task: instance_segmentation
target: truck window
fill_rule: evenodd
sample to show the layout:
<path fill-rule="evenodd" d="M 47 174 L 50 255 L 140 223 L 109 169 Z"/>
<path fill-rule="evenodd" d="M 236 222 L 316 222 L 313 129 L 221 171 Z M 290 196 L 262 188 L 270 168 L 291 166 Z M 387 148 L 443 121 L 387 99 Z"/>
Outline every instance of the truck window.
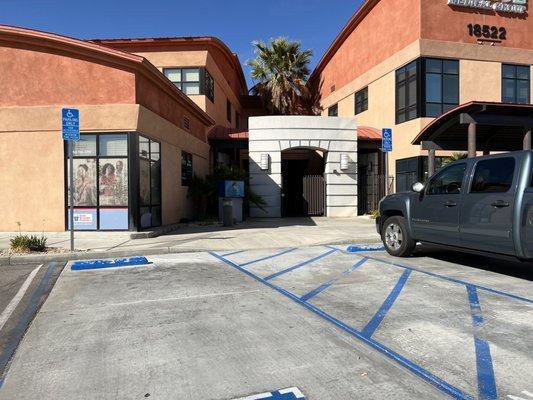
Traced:
<path fill-rule="evenodd" d="M 450 166 L 444 169 L 430 181 L 427 192 L 428 195 L 455 194 L 459 194 L 461 190 L 463 180 L 466 168 L 466 163 L 461 163 Z"/>
<path fill-rule="evenodd" d="M 484 160 L 477 163 L 471 189 L 471 193 L 496 193 L 507 192 L 511 187 L 513 180 L 515 166 L 515 162 L 514 158 L 509 157 L 507 158 L 499 158 Z"/>

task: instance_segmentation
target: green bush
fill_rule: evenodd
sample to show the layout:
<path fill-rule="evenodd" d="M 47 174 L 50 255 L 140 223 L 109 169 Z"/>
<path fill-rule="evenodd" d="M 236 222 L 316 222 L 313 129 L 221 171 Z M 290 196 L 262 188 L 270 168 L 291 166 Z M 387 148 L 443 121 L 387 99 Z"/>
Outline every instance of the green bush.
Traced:
<path fill-rule="evenodd" d="M 39 237 L 34 235 L 31 236 L 19 234 L 10 240 L 12 250 L 18 252 L 25 252 L 32 251 L 41 252 L 46 250 L 46 246 L 47 238 L 43 236 Z"/>
<path fill-rule="evenodd" d="M 370 216 L 371 214 L 371 219 L 377 219 L 380 215 L 379 210 L 372 210 Z"/>

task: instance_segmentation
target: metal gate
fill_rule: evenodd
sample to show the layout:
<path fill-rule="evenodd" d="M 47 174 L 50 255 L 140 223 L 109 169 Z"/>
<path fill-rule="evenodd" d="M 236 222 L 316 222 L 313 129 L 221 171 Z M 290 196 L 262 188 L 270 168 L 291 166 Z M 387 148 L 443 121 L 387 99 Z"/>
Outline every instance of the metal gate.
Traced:
<path fill-rule="evenodd" d="M 321 175 L 307 175 L 303 177 L 303 201 L 304 199 L 303 210 L 306 216 L 320 216 L 325 214 L 325 186 L 324 177 Z"/>

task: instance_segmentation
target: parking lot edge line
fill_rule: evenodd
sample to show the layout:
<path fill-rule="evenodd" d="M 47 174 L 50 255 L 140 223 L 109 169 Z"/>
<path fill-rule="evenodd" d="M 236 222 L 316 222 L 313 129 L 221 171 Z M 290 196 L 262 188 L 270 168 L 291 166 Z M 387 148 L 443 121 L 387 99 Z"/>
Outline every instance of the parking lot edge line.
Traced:
<path fill-rule="evenodd" d="M 369 259 L 365 257 L 337 277 L 323 284 L 304 295 L 300 299 L 303 301 L 308 301 L 322 292 L 329 288 L 329 287 L 340 279 L 346 276 L 360 267 Z"/>
<path fill-rule="evenodd" d="M 491 400 L 498 399 L 493 366 L 489 343 L 478 337 L 477 330 L 484 325 L 484 320 L 476 288 L 474 285 L 466 285 L 467 293 L 471 311 L 474 337 L 474 342 L 475 348 L 479 398 L 483 400 Z"/>
<path fill-rule="evenodd" d="M 225 264 L 234 268 L 281 294 L 312 312 L 323 319 L 340 329 L 363 342 L 386 357 L 396 362 L 427 383 L 455 399 L 466 400 L 474 400 L 472 396 L 466 393 L 434 375 L 428 371 L 373 339 L 363 336 L 361 332 L 330 315 L 310 303 L 302 301 L 299 297 L 288 291 L 271 283 L 221 256 L 213 252 L 208 252 L 214 257 Z"/>
<path fill-rule="evenodd" d="M 505 297 L 524 302 L 528 303 L 533 304 L 533 300 L 520 296 L 494 289 L 472 283 L 458 279 L 449 277 L 431 272 L 425 271 L 421 269 L 415 267 L 403 265 L 386 260 L 370 256 L 365 256 L 372 260 L 376 261 L 399 268 L 406 269 L 414 271 L 451 282 L 462 285 L 470 285 L 476 287 L 476 289 L 481 290 Z M 361 255 L 355 254 L 357 256 L 362 257 Z"/>
<path fill-rule="evenodd" d="M 244 252 L 247 250 L 239 250 L 241 251 L 236 251 L 228 253 L 222 254 L 220 254 L 224 257 L 227 257 L 233 255 L 239 254 Z"/>
<path fill-rule="evenodd" d="M 317 256 L 305 261 L 290 267 L 286 269 L 270 275 L 264 278 L 261 278 L 266 281 L 270 280 L 287 273 L 312 263 L 328 256 L 338 251 L 338 249 L 331 249 L 326 252 L 321 254 L 322 255 Z"/>
<path fill-rule="evenodd" d="M 386 299 L 383 303 L 380 308 L 373 317 L 364 328 L 362 331 L 363 335 L 370 338 L 375 332 L 385 317 L 400 294 L 406 283 L 412 271 L 410 270 L 405 270 L 392 290 L 389 294 Z"/>
<path fill-rule="evenodd" d="M 39 285 L 30 299 L 29 302 L 20 318 L 18 323 L 13 330 L 5 346 L 4 351 L 0 355 L 0 369 L 5 369 L 2 378 L 2 386 L 8 373 L 8 363 L 24 334 L 31 317 L 38 307 L 40 298 L 42 297 L 51 279 L 57 263 L 52 262 L 48 264 L 48 268 L 43 276 Z"/>
<path fill-rule="evenodd" d="M 254 260 L 241 264 L 238 265 L 242 267 L 246 266 L 262 261 L 275 258 L 291 252 L 296 250 L 296 248 L 291 248 L 269 256 L 264 257 Z"/>

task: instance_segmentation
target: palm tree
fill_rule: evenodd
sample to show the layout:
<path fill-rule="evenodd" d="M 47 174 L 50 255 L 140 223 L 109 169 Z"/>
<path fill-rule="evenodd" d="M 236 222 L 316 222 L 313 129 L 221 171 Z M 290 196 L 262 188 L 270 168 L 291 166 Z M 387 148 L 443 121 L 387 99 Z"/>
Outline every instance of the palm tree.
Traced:
<path fill-rule="evenodd" d="M 444 166 L 456 161 L 463 159 L 465 159 L 468 157 L 468 153 L 454 152 L 452 155 L 445 157 L 442 163 L 442 166 Z"/>
<path fill-rule="evenodd" d="M 308 66 L 313 54 L 312 50 L 302 50 L 301 43 L 281 37 L 272 39 L 268 45 L 261 41 L 254 41 L 256 58 L 246 62 L 252 69 L 251 75 L 256 84 L 252 89 L 252 93 L 261 96 L 269 113 L 278 115 L 297 114 L 313 114 L 316 102 L 306 84 L 310 73 Z"/>

